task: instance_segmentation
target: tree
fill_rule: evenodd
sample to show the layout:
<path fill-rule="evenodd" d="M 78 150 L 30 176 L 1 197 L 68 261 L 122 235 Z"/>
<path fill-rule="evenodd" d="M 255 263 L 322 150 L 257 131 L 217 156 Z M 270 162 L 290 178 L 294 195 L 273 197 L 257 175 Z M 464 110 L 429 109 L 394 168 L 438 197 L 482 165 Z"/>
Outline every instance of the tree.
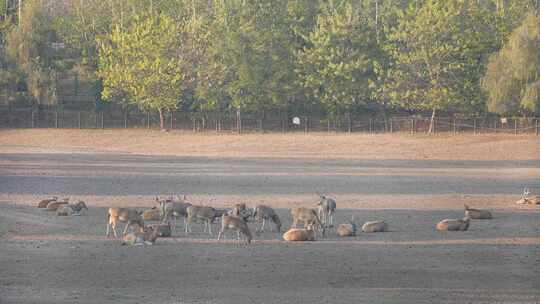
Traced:
<path fill-rule="evenodd" d="M 483 80 L 483 86 L 489 96 L 488 103 L 489 110 L 500 114 L 512 114 L 532 112 L 536 113 L 540 112 L 540 54 L 538 51 L 540 47 L 540 15 L 532 13 L 525 18 L 522 24 L 513 31 L 509 37 L 508 41 L 500 51 L 490 56 L 486 74 Z"/>
<path fill-rule="evenodd" d="M 58 42 L 58 38 L 57 17 L 62 14 L 61 8 L 56 10 L 47 7 L 45 1 L 33 1 L 25 1 L 21 14 L 21 22 L 17 26 L 13 27 L 7 36 L 7 52 L 11 59 L 16 63 L 19 70 L 25 75 L 28 89 L 30 94 L 36 100 L 38 104 L 52 104 L 56 102 L 56 74 L 64 69 L 64 57 L 55 43 Z"/>
<path fill-rule="evenodd" d="M 373 60 L 376 56 L 376 48 L 375 35 L 367 26 L 365 20 L 361 18 L 358 11 L 349 3 L 345 3 L 338 7 L 329 7 L 327 11 L 318 16 L 315 28 L 309 35 L 308 41 L 309 45 L 297 53 L 299 80 L 311 96 L 321 102 L 327 109 L 330 114 L 334 115 L 338 113 L 339 109 L 346 109 L 350 111 L 352 107 L 366 103 L 371 97 L 372 93 L 369 85 L 373 78 Z"/>
<path fill-rule="evenodd" d="M 399 15 L 398 25 L 392 29 L 389 35 L 391 42 L 387 47 L 391 56 L 392 66 L 388 71 L 387 80 L 384 85 L 393 103 L 405 108 L 415 110 L 432 110 L 429 132 L 433 132 L 433 125 L 437 110 L 456 110 L 468 108 L 468 113 L 477 104 L 484 100 L 479 86 L 485 65 L 482 55 L 491 50 L 496 43 L 495 30 L 490 27 L 493 14 L 487 14 L 483 7 L 472 2 L 428 0 L 423 3 L 413 3 Z"/>
<path fill-rule="evenodd" d="M 108 100 L 115 94 L 119 92 L 127 92 L 130 97 L 127 102 L 135 104 L 143 110 L 157 110 L 160 117 L 160 127 L 164 130 L 164 111 L 175 109 L 181 100 L 182 92 L 189 80 L 186 72 L 188 65 L 183 53 L 185 37 L 182 36 L 184 24 L 178 24 L 171 18 L 159 13 L 150 12 L 136 16 L 133 22 L 124 29 L 117 25 L 113 29 L 107 40 L 103 40 L 100 50 L 98 74 L 103 80 L 103 99 Z"/>

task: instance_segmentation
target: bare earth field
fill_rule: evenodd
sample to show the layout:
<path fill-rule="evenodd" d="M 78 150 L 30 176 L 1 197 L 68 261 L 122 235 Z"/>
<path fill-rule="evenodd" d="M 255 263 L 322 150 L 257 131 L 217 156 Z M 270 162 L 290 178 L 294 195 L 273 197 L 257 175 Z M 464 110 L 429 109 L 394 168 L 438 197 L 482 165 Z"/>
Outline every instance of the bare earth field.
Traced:
<path fill-rule="evenodd" d="M 540 138 L 532 136 L 496 135 L 440 135 L 434 136 L 335 134 L 257 134 L 233 135 L 137 130 L 0 130 L 0 303 L 383 303 L 540 303 L 540 206 L 519 206 L 514 204 L 524 186 L 540 194 Z M 222 243 L 215 240 L 220 224 L 214 224 L 212 237 L 202 232 L 202 225 L 195 225 L 193 234 L 185 236 L 181 222 L 173 238 L 161 238 L 154 246 L 128 247 L 105 237 L 106 206 L 152 207 L 154 196 L 185 192 L 193 203 L 225 207 L 239 201 L 252 205 L 263 203 L 276 207 L 285 227 L 289 227 L 291 220 L 287 209 L 293 206 L 314 206 L 317 198 L 314 191 L 322 191 L 336 198 L 338 204 L 337 223 L 346 222 L 353 214 L 358 225 L 369 220 L 384 219 L 390 226 L 390 232 L 374 234 L 359 233 L 355 238 L 339 238 L 331 228 L 327 238 L 307 243 L 285 243 L 277 232 L 266 232 L 255 236 L 252 246 L 237 246 L 232 232 Z M 62 218 L 33 207 L 39 200 L 52 195 L 85 200 L 91 208 L 86 216 Z M 434 226 L 441 219 L 463 217 L 463 203 L 492 210 L 495 219 L 472 221 L 469 232 L 436 232 Z M 251 230 L 255 231 L 256 223 L 249 223 Z"/>

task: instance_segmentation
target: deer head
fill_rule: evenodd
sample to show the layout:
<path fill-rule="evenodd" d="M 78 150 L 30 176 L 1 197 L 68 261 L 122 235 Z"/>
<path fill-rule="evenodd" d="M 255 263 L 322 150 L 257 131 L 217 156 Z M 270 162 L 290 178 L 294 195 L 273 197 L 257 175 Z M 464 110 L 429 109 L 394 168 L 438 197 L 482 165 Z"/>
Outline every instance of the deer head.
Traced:
<path fill-rule="evenodd" d="M 528 189 L 527 187 L 523 189 L 522 198 L 524 198 L 528 197 L 528 196 L 530 193 L 529 187 Z"/>

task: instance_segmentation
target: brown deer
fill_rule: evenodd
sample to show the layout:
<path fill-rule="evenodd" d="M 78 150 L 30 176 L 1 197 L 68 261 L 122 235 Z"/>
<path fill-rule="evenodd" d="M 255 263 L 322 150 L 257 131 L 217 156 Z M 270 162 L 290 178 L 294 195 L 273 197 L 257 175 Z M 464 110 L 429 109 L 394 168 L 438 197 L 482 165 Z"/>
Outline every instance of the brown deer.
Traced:
<path fill-rule="evenodd" d="M 112 228 L 115 238 L 118 238 L 117 234 L 116 227 L 119 222 L 126 223 L 125 227 L 123 231 L 123 235 L 126 234 L 129 227 L 134 224 L 138 225 L 140 227 L 144 227 L 144 222 L 141 215 L 143 213 L 132 209 L 122 208 L 108 208 L 108 219 L 106 235 L 108 238 L 110 235 L 110 228 Z"/>
<path fill-rule="evenodd" d="M 245 235 L 247 244 L 251 244 L 252 236 L 246 221 L 242 218 L 237 216 L 231 215 L 223 215 L 221 223 L 222 224 L 221 229 L 218 235 L 218 242 L 224 234 L 226 230 L 233 230 L 237 232 L 237 239 L 240 243 L 240 234 Z"/>

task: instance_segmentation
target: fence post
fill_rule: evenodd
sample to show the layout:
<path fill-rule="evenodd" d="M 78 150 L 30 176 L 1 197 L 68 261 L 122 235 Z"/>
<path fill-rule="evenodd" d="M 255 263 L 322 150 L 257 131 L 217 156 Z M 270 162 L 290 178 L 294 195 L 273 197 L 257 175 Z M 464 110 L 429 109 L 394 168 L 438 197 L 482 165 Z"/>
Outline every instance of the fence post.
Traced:
<path fill-rule="evenodd" d="M 147 129 L 150 129 L 150 112 L 147 112 L 147 120 L 146 118 L 147 122 Z"/>
<path fill-rule="evenodd" d="M 389 122 L 390 124 L 390 133 L 393 133 L 393 118 L 391 117 Z"/>
<path fill-rule="evenodd" d="M 476 135 L 476 119 L 474 119 L 473 124 L 473 134 Z"/>
<path fill-rule="evenodd" d="M 309 121 L 307 116 L 305 116 L 304 119 L 304 129 L 305 133 L 308 133 L 309 132 L 309 128 L 308 123 Z"/>
<path fill-rule="evenodd" d="M 414 118 L 412 119 L 411 120 L 411 129 L 410 133 L 413 134 L 414 134 L 414 130 L 415 120 Z"/>
<path fill-rule="evenodd" d="M 127 129 L 127 114 L 128 116 L 127 110 L 124 114 L 124 128 Z"/>
<path fill-rule="evenodd" d="M 79 110 L 78 115 L 78 128 L 81 129 L 81 113 Z"/>
<path fill-rule="evenodd" d="M 456 120 L 454 117 L 453 122 L 453 134 L 456 135 Z"/>
<path fill-rule="evenodd" d="M 34 110 L 32 110 L 31 113 L 31 127 L 33 128 L 35 127 L 35 123 L 34 121 L 35 117 Z"/>
<path fill-rule="evenodd" d="M 105 112 L 101 111 L 101 128 L 104 129 L 104 113 Z"/>
<path fill-rule="evenodd" d="M 55 114 L 55 128 L 58 128 L 58 112 L 56 109 Z"/>
<path fill-rule="evenodd" d="M 515 117 L 514 122 L 514 134 L 517 135 L 518 134 L 517 127 L 517 120 Z"/>
<path fill-rule="evenodd" d="M 242 131 L 242 121 L 241 112 L 240 108 L 237 108 L 237 132 L 240 134 Z"/>
<path fill-rule="evenodd" d="M 328 118 L 327 125 L 327 132 L 330 133 L 330 118 Z"/>
<path fill-rule="evenodd" d="M 352 126 L 351 115 L 349 111 L 348 116 L 348 133 L 351 133 L 352 131 Z"/>
<path fill-rule="evenodd" d="M 373 132 L 373 130 L 372 125 L 373 121 L 371 117 L 369 120 L 369 133 L 372 134 Z"/>
<path fill-rule="evenodd" d="M 173 127 L 174 115 L 174 111 L 170 111 L 170 128 L 172 131 Z"/>
<path fill-rule="evenodd" d="M 537 137 L 539 134 L 539 126 L 538 119 L 535 119 L 535 131 Z"/>

